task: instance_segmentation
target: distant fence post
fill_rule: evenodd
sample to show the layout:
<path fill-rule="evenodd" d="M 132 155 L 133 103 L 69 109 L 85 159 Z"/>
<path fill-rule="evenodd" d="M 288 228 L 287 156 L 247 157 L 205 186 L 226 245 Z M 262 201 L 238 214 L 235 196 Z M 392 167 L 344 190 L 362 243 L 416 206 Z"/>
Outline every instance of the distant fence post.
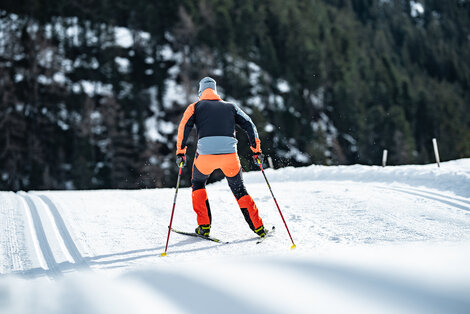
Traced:
<path fill-rule="evenodd" d="M 383 151 L 382 166 L 383 167 L 385 167 L 387 162 L 387 158 L 388 152 L 385 148 Z"/>
<path fill-rule="evenodd" d="M 439 166 L 440 168 L 440 160 L 438 148 L 437 142 L 436 138 L 434 138 L 432 139 L 434 150 L 435 156 L 438 168 Z"/>
<path fill-rule="evenodd" d="M 270 168 L 274 169 L 273 162 L 271 156 L 269 156 L 267 157 L 268 163 Z"/>

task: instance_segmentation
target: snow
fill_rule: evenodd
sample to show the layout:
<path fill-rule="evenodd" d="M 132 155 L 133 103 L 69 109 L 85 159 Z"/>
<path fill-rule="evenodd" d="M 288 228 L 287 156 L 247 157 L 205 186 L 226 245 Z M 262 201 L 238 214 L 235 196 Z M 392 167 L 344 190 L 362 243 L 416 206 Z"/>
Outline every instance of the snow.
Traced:
<path fill-rule="evenodd" d="M 56 83 L 63 84 L 65 84 L 67 81 L 67 79 L 63 72 L 55 72 L 52 78 Z"/>
<path fill-rule="evenodd" d="M 159 257 L 164 250 L 175 189 L 67 191 L 0 192 L 0 313 L 60 313 L 199 313 L 202 309 L 207 313 L 469 313 L 470 306 L 470 158 L 441 163 L 440 169 L 436 164 L 379 167 L 375 166 L 312 166 L 300 168 L 266 169 L 266 174 L 297 247 L 290 251 L 292 244 L 262 175 L 257 171 L 243 173 L 247 189 L 255 200 L 266 226 L 277 226 L 272 237 L 257 245 L 255 236 L 249 229 L 225 180 L 207 186 L 213 219 L 212 235 L 231 243 L 219 244 L 172 233 L 169 240 L 168 256 Z M 173 224 L 176 228 L 190 231 L 197 225 L 191 206 L 191 190 L 185 186 L 179 190 Z M 190 169 L 185 168 L 182 176 L 190 177 Z"/>
<path fill-rule="evenodd" d="M 24 75 L 20 73 L 16 73 L 15 76 L 14 80 L 16 81 L 14 82 L 19 82 L 23 80 L 24 79 Z"/>
<path fill-rule="evenodd" d="M 133 39 L 131 31 L 127 28 L 123 27 L 117 27 L 114 29 L 116 44 L 119 46 L 124 48 L 128 48 L 132 47 L 133 43 Z"/>
<path fill-rule="evenodd" d="M 289 150 L 290 151 L 280 151 L 280 155 L 281 155 L 285 158 L 295 158 L 296 161 L 299 162 L 307 163 L 309 160 L 309 155 L 300 151 L 299 149 L 292 145 L 290 145 Z M 290 143 L 293 144 L 295 144 L 295 140 L 294 143 Z"/>
<path fill-rule="evenodd" d="M 159 51 L 159 53 L 162 59 L 166 61 L 171 60 L 175 57 L 175 54 L 169 45 L 164 45 Z M 179 53 L 181 59 L 181 52 L 180 54 Z"/>
<path fill-rule="evenodd" d="M 83 91 L 84 92 L 91 97 L 95 95 L 112 95 L 112 89 L 113 89 L 111 84 L 103 84 L 103 83 L 99 81 L 94 81 L 82 80 L 78 82 L 73 84 L 72 89 L 74 93 L 79 93 Z"/>
<path fill-rule="evenodd" d="M 149 140 L 154 141 L 164 142 L 165 138 L 158 132 L 157 125 L 157 121 L 155 117 L 150 117 L 145 120 L 145 124 L 146 136 Z"/>
<path fill-rule="evenodd" d="M 44 76 L 46 75 L 41 74 L 39 76 L 38 74 L 37 80 L 40 84 L 47 85 L 51 84 L 52 82 L 51 78 Z"/>
<path fill-rule="evenodd" d="M 275 129 L 274 125 L 273 125 L 269 123 L 268 122 L 264 128 L 265 131 L 271 133 L 269 132 L 273 132 Z"/>
<path fill-rule="evenodd" d="M 281 79 L 278 79 L 277 83 L 277 87 L 280 92 L 283 93 L 289 93 L 291 90 L 289 83 L 285 80 Z"/>
<path fill-rule="evenodd" d="M 132 31 L 131 29 L 124 27 L 114 27 L 114 33 L 115 41 L 117 45 L 123 48 L 131 48 L 134 44 L 139 43 L 145 46 L 149 41 L 151 37 L 150 33 L 141 31 Z"/>
<path fill-rule="evenodd" d="M 424 14 L 424 5 L 417 1 L 410 1 L 410 5 L 411 11 L 410 13 L 412 17 L 416 17 Z"/>
<path fill-rule="evenodd" d="M 163 99 L 163 106 L 166 108 L 173 108 L 174 104 L 174 103 L 182 105 L 181 104 L 181 99 L 185 99 L 187 98 L 187 94 L 183 86 L 182 85 L 177 83 L 176 79 L 170 78 L 165 81 L 165 91 Z M 176 64 L 172 69 L 177 68 Z M 185 106 L 189 105 L 190 104 L 185 104 Z"/>
<path fill-rule="evenodd" d="M 130 66 L 130 62 L 129 59 L 121 57 L 115 57 L 114 61 L 115 61 L 118 66 L 118 71 L 122 73 L 129 73 Z"/>

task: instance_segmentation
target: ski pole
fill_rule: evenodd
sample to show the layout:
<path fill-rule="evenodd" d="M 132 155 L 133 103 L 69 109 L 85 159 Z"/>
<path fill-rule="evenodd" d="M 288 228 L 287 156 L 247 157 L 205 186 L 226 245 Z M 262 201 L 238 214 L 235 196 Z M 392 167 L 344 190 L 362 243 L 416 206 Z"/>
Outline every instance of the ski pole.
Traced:
<path fill-rule="evenodd" d="M 180 183 L 181 175 L 183 167 L 183 162 L 181 162 L 179 167 L 179 171 L 176 188 L 171 215 L 170 222 L 168 229 L 167 241 L 166 242 L 165 250 L 162 254 L 161 252 L 161 256 L 165 256 L 168 254 L 166 254 L 168 246 L 171 229 L 174 213 L 178 191 Z"/>
<path fill-rule="evenodd" d="M 267 184 L 275 203 L 282 219 L 288 233 L 293 245 L 292 244 L 291 249 L 295 249 L 296 247 L 288 227 L 281 211 L 277 201 L 274 195 L 270 185 L 266 176 L 260 160 L 257 156 L 256 159 L 256 160 L 266 181 Z"/>

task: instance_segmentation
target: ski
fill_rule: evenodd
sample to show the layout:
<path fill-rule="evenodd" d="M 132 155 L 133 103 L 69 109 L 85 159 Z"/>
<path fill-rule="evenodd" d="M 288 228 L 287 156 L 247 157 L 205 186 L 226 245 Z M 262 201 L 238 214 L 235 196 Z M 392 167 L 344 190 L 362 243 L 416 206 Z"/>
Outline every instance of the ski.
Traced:
<path fill-rule="evenodd" d="M 275 226 L 273 226 L 271 230 L 266 230 L 267 232 L 265 236 L 260 238 L 256 243 L 256 244 L 260 244 L 261 243 L 267 238 L 272 236 L 275 230 Z"/>
<path fill-rule="evenodd" d="M 200 238 L 206 240 L 212 241 L 217 243 L 221 243 L 225 244 L 230 242 L 221 241 L 220 239 L 219 239 L 209 236 L 205 236 L 198 234 L 194 232 L 188 232 L 177 230 L 173 228 L 171 228 L 171 232 L 172 231 L 179 234 L 195 237 Z"/>

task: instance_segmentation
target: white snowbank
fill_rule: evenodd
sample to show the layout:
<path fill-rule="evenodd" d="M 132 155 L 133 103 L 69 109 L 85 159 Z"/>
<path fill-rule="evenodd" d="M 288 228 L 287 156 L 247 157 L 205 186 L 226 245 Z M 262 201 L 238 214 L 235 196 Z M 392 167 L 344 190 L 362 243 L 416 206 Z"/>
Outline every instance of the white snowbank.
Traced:
<path fill-rule="evenodd" d="M 350 166 L 323 166 L 313 165 L 308 167 L 298 168 L 289 167 L 275 170 L 267 169 L 265 171 L 269 181 L 276 182 L 311 181 L 323 180 L 334 181 L 375 182 L 408 184 L 417 187 L 422 186 L 442 190 L 451 191 L 458 195 L 466 197 L 470 197 L 470 159 L 459 160 L 441 163 L 441 167 L 439 169 L 436 164 L 422 165 L 392 166 L 385 167 L 356 165 Z M 245 181 L 252 183 L 259 183 L 264 182 L 263 176 L 256 172 L 250 172 L 245 174 Z"/>

